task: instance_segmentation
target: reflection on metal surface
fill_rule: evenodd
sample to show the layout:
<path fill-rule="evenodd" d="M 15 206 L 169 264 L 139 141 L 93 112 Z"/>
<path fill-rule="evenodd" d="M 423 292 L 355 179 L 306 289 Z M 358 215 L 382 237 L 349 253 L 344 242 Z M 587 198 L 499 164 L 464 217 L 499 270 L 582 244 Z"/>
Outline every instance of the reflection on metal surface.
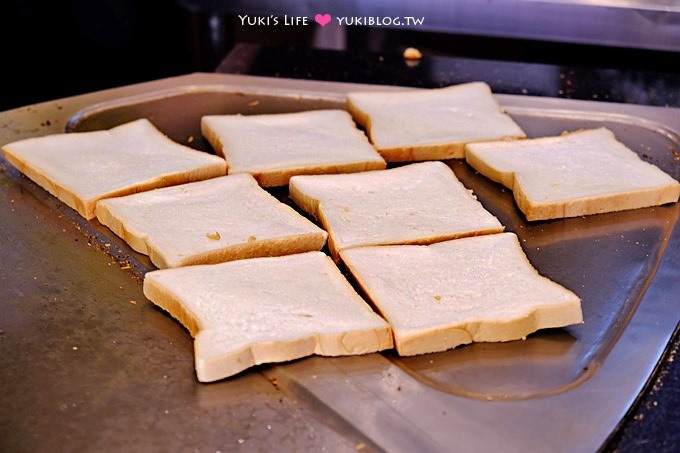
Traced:
<path fill-rule="evenodd" d="M 581 381 L 591 368 L 582 359 L 574 349 L 578 341 L 565 330 L 547 330 L 528 337 L 526 340 L 503 343 L 478 343 L 462 347 L 455 350 L 411 357 L 392 356 L 393 362 L 419 381 L 440 391 L 467 398 L 482 400 L 517 400 L 544 396 L 567 390 Z"/>

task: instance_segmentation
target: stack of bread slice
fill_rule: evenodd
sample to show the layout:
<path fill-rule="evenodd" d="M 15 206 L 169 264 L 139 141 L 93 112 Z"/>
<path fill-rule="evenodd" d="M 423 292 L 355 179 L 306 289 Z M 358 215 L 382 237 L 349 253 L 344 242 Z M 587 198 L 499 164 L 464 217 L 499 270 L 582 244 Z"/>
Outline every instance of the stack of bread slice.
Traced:
<path fill-rule="evenodd" d="M 329 248 L 332 256 L 337 258 L 339 252 L 345 249 L 373 245 L 404 244 L 427 244 L 444 240 L 476 235 L 503 232 L 503 226 L 461 183 L 448 165 L 438 161 L 412 164 L 387 170 L 341 175 L 293 176 L 289 188 L 290 196 L 300 208 L 319 219 L 324 228 L 329 234 Z"/>
<path fill-rule="evenodd" d="M 553 137 L 547 137 L 511 142 L 492 142 L 467 144 L 465 157 L 467 162 L 483 175 L 511 189 L 519 208 L 530 221 L 580 216 L 662 205 L 677 202 L 680 195 L 680 183 L 654 165 L 644 161 L 633 151 L 617 140 L 612 132 L 606 128 L 588 129 Z"/>
<path fill-rule="evenodd" d="M 582 323 L 580 299 L 577 295 L 558 284 L 538 274 L 526 257 L 514 233 L 499 233 L 440 242 L 429 245 L 406 245 L 362 247 L 343 250 L 340 255 L 362 288 L 392 327 L 398 354 L 406 356 L 446 350 L 472 342 L 507 341 L 520 339 L 540 329 Z"/>
<path fill-rule="evenodd" d="M 291 360 L 313 354 L 332 356 L 370 353 L 390 348 L 393 344 L 390 326 L 366 304 L 342 275 L 329 257 L 321 252 L 309 252 L 290 256 L 248 259 L 213 265 L 201 265 L 149 272 L 144 281 L 144 293 L 152 301 L 169 312 L 185 326 L 195 338 L 195 359 L 198 378 L 202 381 L 214 381 L 234 374 L 256 364 Z"/>
<path fill-rule="evenodd" d="M 605 130 L 586 131 L 561 137 L 527 140 L 521 128 L 501 110 L 487 85 L 479 82 L 441 89 L 348 94 L 348 107 L 355 121 L 366 128 L 371 144 L 345 111 L 331 110 L 285 114 L 206 116 L 201 123 L 203 133 L 221 157 L 202 154 L 173 143 L 144 120 L 100 132 L 53 136 L 13 143 L 3 148 L 8 161 L 90 220 L 95 216 L 161 269 L 147 273 L 144 283 L 145 295 L 184 324 L 195 338 L 196 371 L 200 382 L 226 378 L 256 364 L 286 361 L 312 354 L 329 355 L 363 354 L 396 347 L 398 354 L 409 355 L 447 350 L 473 341 L 509 341 L 523 338 L 539 329 L 572 325 L 583 321 L 579 296 L 542 276 L 531 266 L 518 241 L 464 186 L 442 159 L 464 158 L 482 174 L 513 189 L 519 205 L 529 220 L 581 215 L 678 201 L 678 182 L 636 156 Z M 318 226 L 261 188 L 288 184 L 290 199 L 304 212 L 317 219 Z M 370 304 L 365 302 L 322 249 L 327 240 L 330 257 L 344 263 Z M 387 162 L 434 160 L 385 169 Z"/>
<path fill-rule="evenodd" d="M 8 144 L 2 147 L 5 158 L 15 167 L 46 190 L 87 219 L 94 218 L 96 204 L 99 200 L 192 181 L 196 181 L 226 174 L 226 165 L 223 159 L 175 143 L 160 132 L 147 119 L 140 119 L 108 130 L 73 134 L 60 134 L 28 139 Z"/>
<path fill-rule="evenodd" d="M 357 122 L 365 127 L 374 146 L 388 162 L 402 162 L 426 160 L 438 160 L 464 157 L 464 146 L 468 143 L 482 141 L 523 138 L 527 135 L 512 118 L 501 110 L 488 85 L 482 82 L 473 82 L 435 89 L 386 92 L 353 92 L 348 94 L 347 106 Z"/>
<path fill-rule="evenodd" d="M 149 255 L 152 262 L 159 268 L 179 267 L 195 264 L 206 264 L 264 256 L 276 256 L 322 249 L 326 241 L 327 233 L 261 188 L 250 174 L 237 174 L 100 201 L 97 205 L 96 211 L 98 220 L 127 242 L 136 251 Z"/>
<path fill-rule="evenodd" d="M 229 174 L 248 173 L 254 176 L 262 187 L 285 186 L 292 175 L 313 174 L 346 173 L 384 169 L 387 164 L 371 145 L 364 134 L 357 128 L 350 115 L 345 110 L 319 110 L 282 114 L 240 115 L 224 115 L 204 116 L 201 121 L 201 131 L 218 154 L 226 158 Z"/>

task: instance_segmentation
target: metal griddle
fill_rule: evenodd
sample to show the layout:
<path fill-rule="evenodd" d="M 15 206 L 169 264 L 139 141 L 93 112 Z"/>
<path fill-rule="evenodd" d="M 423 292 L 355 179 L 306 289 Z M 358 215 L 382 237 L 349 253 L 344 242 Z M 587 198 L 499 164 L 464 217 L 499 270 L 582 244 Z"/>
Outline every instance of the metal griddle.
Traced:
<path fill-rule="evenodd" d="M 0 159 L 0 387 L 5 397 L 0 413 L 0 451 L 131 449 L 206 451 L 254 450 L 403 451 L 595 451 L 605 444 L 650 378 L 680 319 L 680 233 L 678 204 L 578 218 L 528 223 L 516 208 L 510 192 L 478 175 L 462 161 L 449 162 L 458 177 L 509 230 L 517 233 L 530 260 L 540 272 L 575 291 L 582 298 L 585 324 L 564 329 L 543 330 L 522 341 L 497 344 L 476 344 L 441 353 L 401 358 L 393 352 L 346 358 L 311 357 L 285 364 L 261 366 L 214 384 L 198 384 L 194 373 L 192 339 L 182 326 L 143 297 L 141 279 L 154 266 L 95 220 L 87 222 Z M 199 149 L 210 150 L 200 134 L 199 119 L 204 114 L 285 112 L 340 107 L 348 90 L 391 90 L 396 88 L 212 74 L 194 74 L 54 101 L 0 113 L 0 144 L 50 133 L 107 128 L 145 116 L 174 140 Z M 531 136 L 551 135 L 580 128 L 606 126 L 641 156 L 680 180 L 680 110 L 674 109 L 520 96 L 498 95 L 499 102 Z M 281 200 L 288 201 L 284 190 L 274 192 Z"/>

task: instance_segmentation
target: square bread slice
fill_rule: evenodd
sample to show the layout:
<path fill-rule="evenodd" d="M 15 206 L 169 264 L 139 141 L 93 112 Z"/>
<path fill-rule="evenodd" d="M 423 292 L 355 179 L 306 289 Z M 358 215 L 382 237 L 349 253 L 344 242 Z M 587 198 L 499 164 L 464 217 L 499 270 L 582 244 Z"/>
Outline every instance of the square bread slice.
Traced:
<path fill-rule="evenodd" d="M 337 259 L 338 251 L 349 248 L 370 245 L 401 244 L 424 244 L 467 236 L 503 232 L 503 225 L 481 205 L 456 177 L 450 167 L 441 162 L 423 162 L 387 170 L 341 175 L 296 176 L 291 178 L 289 188 L 291 197 L 298 206 L 318 219 L 329 234 L 328 244 L 332 255 Z"/>
<path fill-rule="evenodd" d="M 508 114 L 502 112 L 488 85 L 482 82 L 473 82 L 443 88 L 397 92 L 352 92 L 347 95 L 347 106 L 357 122 L 365 127 L 374 146 L 388 162 L 438 160 L 464 157 L 464 145 L 473 142 L 519 138 L 527 136 Z"/>
<path fill-rule="evenodd" d="M 653 206 L 676 202 L 680 196 L 680 184 L 657 167 L 644 161 L 633 151 L 617 140 L 612 132 L 605 128 L 583 130 L 558 136 L 508 142 L 496 142 L 469 144 L 466 148 L 466 161 L 483 175 L 510 188 L 519 208 L 530 221 L 580 216 Z"/>
<path fill-rule="evenodd" d="M 159 268 L 176 267 L 197 264 L 215 263 L 245 258 L 284 255 L 322 249 L 328 235 L 307 219 L 260 187 L 248 173 L 223 177 L 99 201 L 96 210 L 98 220 L 128 242 L 133 249 L 150 256 L 151 261 Z"/>
<path fill-rule="evenodd" d="M 579 296 L 541 275 L 530 264 L 513 232 L 490 235 L 459 239 L 426 246 L 389 246 L 357 248 L 341 251 L 341 257 L 366 294 L 392 327 L 398 354 L 406 356 L 448 350 L 457 346 L 473 342 L 497 342 L 521 339 L 538 329 L 560 327 L 583 322 Z"/>
<path fill-rule="evenodd" d="M 185 326 L 195 339 L 195 366 L 199 382 L 210 382 L 231 376 L 257 364 L 288 361 L 314 354 L 332 356 L 365 354 L 390 348 L 394 345 L 389 325 L 373 311 L 354 290 L 330 259 L 320 251 L 281 257 L 258 258 L 211 265 L 202 265 L 148 272 L 144 281 L 144 294 L 153 302 L 168 312 Z"/>
<path fill-rule="evenodd" d="M 246 116 L 238 115 L 204 116 L 201 122 L 202 132 L 218 154 L 224 156 L 228 165 L 228 173 L 251 173 L 262 187 L 287 185 L 291 176 L 302 174 L 348 173 L 386 168 L 386 163 L 371 145 L 366 137 L 356 126 L 348 112 L 341 110 L 320 110 L 295 113 L 250 115 Z"/>
<path fill-rule="evenodd" d="M 95 217 L 95 205 L 98 200 L 191 181 L 196 181 L 226 174 L 226 163 L 222 158 L 186 147 L 172 141 L 159 131 L 145 118 L 104 131 L 60 134 L 22 140 L 5 145 L 2 149 L 7 160 L 25 175 L 87 219 Z"/>

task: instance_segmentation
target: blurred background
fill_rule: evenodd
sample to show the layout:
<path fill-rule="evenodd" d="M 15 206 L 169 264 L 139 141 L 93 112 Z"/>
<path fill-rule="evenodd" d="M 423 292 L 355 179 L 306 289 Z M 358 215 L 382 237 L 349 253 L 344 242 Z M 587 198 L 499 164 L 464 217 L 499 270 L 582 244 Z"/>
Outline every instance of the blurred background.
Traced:
<path fill-rule="evenodd" d="M 0 110 L 90 91 L 197 71 L 212 71 L 235 49 L 228 70 L 264 74 L 278 71 L 280 76 L 343 79 L 343 71 L 334 70 L 329 76 L 325 64 L 346 65 L 346 80 L 393 84 L 392 74 L 403 63 L 390 60 L 411 45 L 432 58 L 400 83 L 433 87 L 447 82 L 448 58 L 467 58 L 480 61 L 534 63 L 553 66 L 549 75 L 538 65 L 534 82 L 540 78 L 539 94 L 558 96 L 571 93 L 564 70 L 555 72 L 554 67 L 602 69 L 596 78 L 627 77 L 627 92 L 642 86 L 648 92 L 647 73 L 662 73 L 674 78 L 680 74 L 680 0 L 422 0 L 406 2 L 379 0 L 316 1 L 226 0 L 66 0 L 62 1 L 26 0 L 3 0 L 0 34 L 3 44 L 2 78 L 5 82 L 0 101 Z M 323 28 L 310 21 L 316 13 L 330 13 L 333 17 L 408 16 L 424 18 L 423 24 L 409 27 L 339 26 L 334 22 Z M 248 25 L 244 15 L 263 17 L 293 15 L 310 17 L 309 26 Z M 383 55 L 387 61 L 366 67 L 365 54 Z M 656 102 L 626 94 L 624 101 Z M 297 61 L 304 62 L 310 51 L 315 55 L 303 69 Z M 666 86 L 662 81 L 657 90 L 673 90 L 677 85 Z M 516 91 L 514 84 L 498 91 Z M 342 62 L 333 56 L 342 51 Z M 480 70 L 488 73 L 488 66 L 481 65 Z"/>

